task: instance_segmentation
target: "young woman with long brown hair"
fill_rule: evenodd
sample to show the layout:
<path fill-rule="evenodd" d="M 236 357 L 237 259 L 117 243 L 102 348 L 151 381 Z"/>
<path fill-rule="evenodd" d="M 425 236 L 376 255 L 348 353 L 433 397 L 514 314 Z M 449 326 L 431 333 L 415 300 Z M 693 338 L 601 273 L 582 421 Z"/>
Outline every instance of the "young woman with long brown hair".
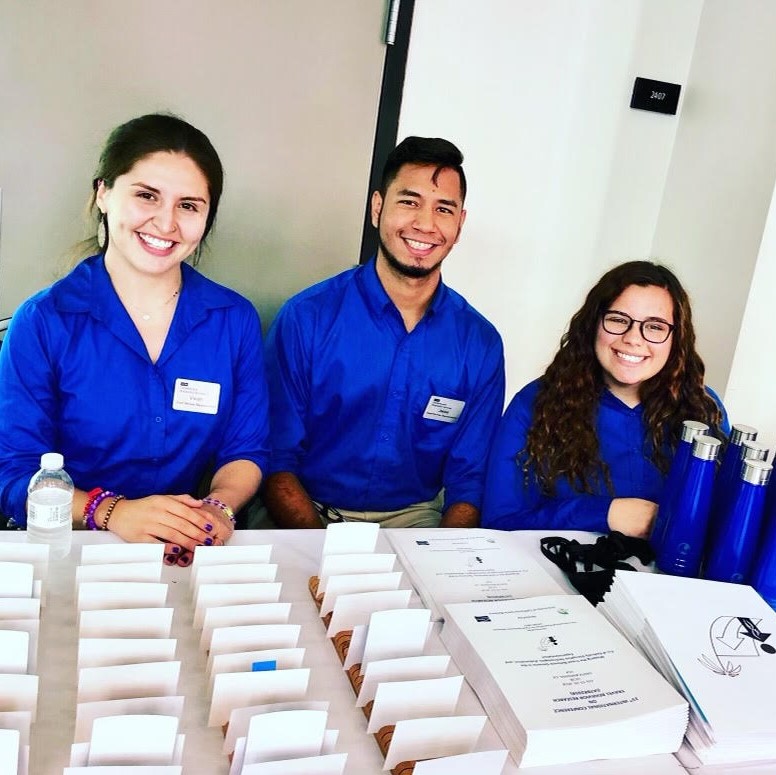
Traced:
<path fill-rule="evenodd" d="M 611 529 L 642 538 L 650 534 L 664 480 L 685 419 L 707 422 L 715 436 L 728 431 L 727 417 L 719 399 L 704 383 L 704 364 L 696 350 L 689 297 L 674 274 L 664 266 L 646 261 L 629 261 L 608 271 L 589 292 L 581 309 L 573 316 L 558 351 L 544 375 L 517 392 L 502 418 L 489 460 L 482 520 L 483 527 L 506 529 L 577 529 L 604 532 Z"/>

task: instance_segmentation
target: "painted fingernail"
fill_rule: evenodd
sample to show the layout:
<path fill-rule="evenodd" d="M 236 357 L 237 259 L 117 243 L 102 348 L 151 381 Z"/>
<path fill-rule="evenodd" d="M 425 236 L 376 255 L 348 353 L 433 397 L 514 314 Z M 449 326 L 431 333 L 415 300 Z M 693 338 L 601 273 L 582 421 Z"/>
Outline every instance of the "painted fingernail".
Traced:
<path fill-rule="evenodd" d="M 205 524 L 204 529 L 207 532 L 211 532 L 213 529 L 213 525 L 208 523 L 209 524 Z"/>
<path fill-rule="evenodd" d="M 176 545 L 171 548 L 171 552 L 175 554 L 178 554 L 180 551 L 180 547 Z"/>
<path fill-rule="evenodd" d="M 169 565 L 174 564 L 177 558 L 174 554 L 168 554 L 167 556 L 166 554 L 164 559 L 165 563 Z"/>
<path fill-rule="evenodd" d="M 188 553 L 178 557 L 177 560 L 179 565 L 184 566 L 188 566 L 191 561 L 191 557 Z"/>
<path fill-rule="evenodd" d="M 211 537 L 207 537 L 203 542 L 205 546 L 210 546 L 213 544 L 213 540 Z"/>

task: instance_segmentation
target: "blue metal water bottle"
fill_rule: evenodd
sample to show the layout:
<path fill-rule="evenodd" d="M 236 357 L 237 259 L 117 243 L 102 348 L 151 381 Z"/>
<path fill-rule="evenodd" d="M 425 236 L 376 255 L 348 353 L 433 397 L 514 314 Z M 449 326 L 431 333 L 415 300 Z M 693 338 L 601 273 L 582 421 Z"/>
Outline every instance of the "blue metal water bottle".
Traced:
<path fill-rule="evenodd" d="M 657 556 L 657 566 L 663 572 L 674 575 L 694 577 L 698 574 L 706 540 L 716 462 L 721 443 L 718 439 L 701 434 L 693 442 L 691 455 L 680 487 L 675 509 L 665 531 L 665 536 Z"/>
<path fill-rule="evenodd" d="M 745 582 L 755 588 L 771 607 L 776 611 L 776 509 L 769 509 L 766 501 L 764 525 L 759 542 L 759 549 L 756 555 L 752 570 Z M 774 477 L 768 489 L 772 491 L 776 482 L 776 477 Z"/>
<path fill-rule="evenodd" d="M 703 575 L 706 579 L 737 583 L 743 583 L 750 573 L 762 528 L 767 487 L 773 466 L 760 459 L 747 459 L 742 462 L 741 474 L 730 493 L 716 533 L 710 536 L 707 558 Z"/>
<path fill-rule="evenodd" d="M 756 440 L 757 430 L 750 426 L 739 424 L 734 424 L 731 429 L 730 438 L 719 469 L 714 487 L 710 519 L 710 534 L 715 535 L 721 523 L 722 513 L 727 510 L 727 499 L 740 473 L 742 447 L 743 441 Z"/>
<path fill-rule="evenodd" d="M 659 502 L 659 506 L 657 515 L 650 538 L 653 549 L 658 552 L 663 541 L 666 528 L 674 511 L 684 477 L 686 467 L 691 455 L 692 445 L 694 439 L 708 431 L 710 426 L 702 422 L 691 420 L 685 420 L 682 426 L 681 437 L 671 464 Z"/>

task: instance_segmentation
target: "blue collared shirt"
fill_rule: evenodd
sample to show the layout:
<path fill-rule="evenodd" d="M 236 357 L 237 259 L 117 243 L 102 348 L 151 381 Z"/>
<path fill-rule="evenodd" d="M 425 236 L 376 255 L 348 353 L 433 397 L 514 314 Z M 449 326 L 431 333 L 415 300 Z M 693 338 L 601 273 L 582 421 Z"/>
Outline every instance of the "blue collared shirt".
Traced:
<path fill-rule="evenodd" d="M 498 332 L 458 294 L 440 283 L 424 317 L 409 334 L 400 314 L 382 287 L 373 260 L 303 291 L 285 304 L 267 334 L 266 357 L 271 399 L 272 471 L 294 472 L 314 500 L 353 510 L 392 510 L 434 498 L 444 486 L 446 506 L 459 501 L 481 506 L 486 454 L 503 405 L 504 387 L 503 347 Z M 437 419 L 448 411 L 447 420 L 460 411 L 454 422 Z"/>
<path fill-rule="evenodd" d="M 26 487 L 44 451 L 62 452 L 66 468 L 78 488 L 85 490 L 98 486 L 135 498 L 157 493 L 176 494 L 193 493 L 202 474 L 236 460 L 251 460 L 264 470 L 268 462 L 268 403 L 258 315 L 249 301 L 183 265 L 183 284 L 173 320 L 157 364 L 152 363 L 140 336 L 113 288 L 100 255 L 81 262 L 69 275 L 22 304 L 14 316 L 0 352 L 0 512 L 25 525 Z M 196 392 L 196 381 L 219 385 L 217 411 L 210 413 L 173 408 L 177 380 L 187 381 Z"/>
<path fill-rule="evenodd" d="M 499 425 L 489 459 L 482 519 L 482 527 L 511 530 L 520 529 L 577 530 L 608 532 L 607 518 L 609 507 L 614 497 L 633 497 L 659 502 L 665 477 L 650 459 L 648 440 L 642 418 L 642 405 L 630 408 L 607 390 L 601 395 L 596 420 L 596 428 L 601 458 L 609 468 L 613 489 L 611 494 L 602 482 L 597 492 L 586 494 L 575 491 L 564 476 L 557 479 L 555 497 L 545 495 L 530 470 L 525 484 L 522 470 L 516 461 L 517 455 L 525 446 L 527 434 L 532 421 L 534 403 L 541 381 L 535 380 L 527 385 L 514 396 Z M 718 396 L 706 388 L 723 411 L 722 429 L 728 431 L 727 417 Z"/>

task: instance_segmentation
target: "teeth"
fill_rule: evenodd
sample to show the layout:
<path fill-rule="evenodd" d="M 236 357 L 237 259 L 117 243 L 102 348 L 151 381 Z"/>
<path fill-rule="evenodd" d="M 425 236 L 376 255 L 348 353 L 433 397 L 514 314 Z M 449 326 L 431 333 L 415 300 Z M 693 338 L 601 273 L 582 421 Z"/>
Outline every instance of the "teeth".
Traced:
<path fill-rule="evenodd" d="M 617 357 L 631 363 L 639 363 L 644 360 L 644 356 L 632 355 L 620 352 L 616 352 Z"/>
<path fill-rule="evenodd" d="M 168 249 L 174 244 L 173 241 L 161 239 L 147 234 L 139 233 L 140 238 L 148 245 L 154 248 L 163 250 Z"/>
<path fill-rule="evenodd" d="M 406 241 L 408 245 L 414 249 L 419 250 L 426 250 L 431 248 L 434 246 L 433 243 L 427 243 L 414 240 L 406 238 Z"/>

